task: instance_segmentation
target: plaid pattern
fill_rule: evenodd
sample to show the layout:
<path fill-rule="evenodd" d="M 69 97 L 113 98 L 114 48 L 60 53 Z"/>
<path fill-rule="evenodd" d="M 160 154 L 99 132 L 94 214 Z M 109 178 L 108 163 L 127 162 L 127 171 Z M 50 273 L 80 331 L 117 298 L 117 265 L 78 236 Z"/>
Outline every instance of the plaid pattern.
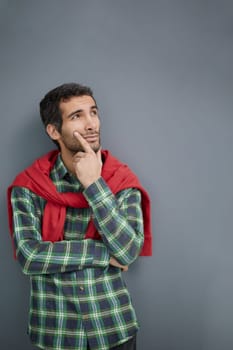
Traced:
<path fill-rule="evenodd" d="M 129 293 L 123 280 L 120 269 L 109 265 L 110 256 L 114 256 L 122 264 L 129 265 L 137 258 L 143 243 L 143 224 L 140 192 L 135 189 L 123 190 L 114 197 L 102 177 L 84 191 L 78 180 L 68 173 L 59 156 L 51 173 L 51 178 L 60 192 L 73 192 L 82 191 L 89 203 L 90 207 L 86 209 L 68 208 L 64 230 L 66 238 L 62 241 L 53 243 L 42 241 L 41 234 L 41 225 L 45 200 L 25 188 L 17 187 L 13 189 L 11 198 L 13 209 L 14 231 L 14 239 L 18 260 L 25 274 L 30 275 L 31 287 L 29 322 L 28 330 L 32 343 L 41 348 L 57 350 L 86 350 L 88 341 L 90 349 L 105 350 L 124 342 L 132 336 L 138 329 L 138 324 Z M 97 241 L 90 239 L 83 239 L 85 234 L 88 223 L 92 216 L 102 237 L 102 241 Z"/>

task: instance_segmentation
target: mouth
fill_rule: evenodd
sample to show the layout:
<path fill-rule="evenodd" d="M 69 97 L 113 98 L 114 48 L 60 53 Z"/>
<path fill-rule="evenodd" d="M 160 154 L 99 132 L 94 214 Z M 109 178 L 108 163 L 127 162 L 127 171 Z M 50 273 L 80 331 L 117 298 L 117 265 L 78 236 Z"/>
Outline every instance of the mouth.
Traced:
<path fill-rule="evenodd" d="M 90 143 L 95 142 L 99 140 L 99 134 L 88 134 L 90 135 L 83 136 L 86 141 Z"/>

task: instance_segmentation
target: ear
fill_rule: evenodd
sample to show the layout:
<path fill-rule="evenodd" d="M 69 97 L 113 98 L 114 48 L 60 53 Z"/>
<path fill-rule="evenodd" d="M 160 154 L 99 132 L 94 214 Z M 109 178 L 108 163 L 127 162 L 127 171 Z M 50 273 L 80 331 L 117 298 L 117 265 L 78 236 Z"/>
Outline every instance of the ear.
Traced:
<path fill-rule="evenodd" d="M 60 134 L 57 129 L 55 125 L 51 124 L 48 124 L 46 128 L 46 131 L 51 139 L 56 141 L 57 140 L 60 138 Z"/>

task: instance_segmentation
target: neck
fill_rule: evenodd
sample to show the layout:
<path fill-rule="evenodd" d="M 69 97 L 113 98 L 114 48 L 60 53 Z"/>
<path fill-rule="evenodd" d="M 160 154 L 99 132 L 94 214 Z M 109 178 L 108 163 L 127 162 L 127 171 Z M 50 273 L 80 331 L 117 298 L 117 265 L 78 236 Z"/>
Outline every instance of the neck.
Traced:
<path fill-rule="evenodd" d="M 75 174 L 73 163 L 73 156 L 75 153 L 76 152 L 71 152 L 67 150 L 61 150 L 61 157 L 63 162 L 69 173 L 72 173 L 74 176 Z"/>

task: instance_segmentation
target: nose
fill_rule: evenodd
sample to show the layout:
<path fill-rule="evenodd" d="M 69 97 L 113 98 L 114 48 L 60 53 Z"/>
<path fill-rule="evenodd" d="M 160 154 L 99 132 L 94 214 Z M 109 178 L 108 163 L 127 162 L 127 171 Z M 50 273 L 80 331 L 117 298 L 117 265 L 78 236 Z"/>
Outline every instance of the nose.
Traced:
<path fill-rule="evenodd" d="M 96 122 L 95 118 L 92 117 L 94 116 L 88 115 L 86 117 L 85 125 L 85 129 L 88 130 L 92 130 L 96 128 Z"/>

